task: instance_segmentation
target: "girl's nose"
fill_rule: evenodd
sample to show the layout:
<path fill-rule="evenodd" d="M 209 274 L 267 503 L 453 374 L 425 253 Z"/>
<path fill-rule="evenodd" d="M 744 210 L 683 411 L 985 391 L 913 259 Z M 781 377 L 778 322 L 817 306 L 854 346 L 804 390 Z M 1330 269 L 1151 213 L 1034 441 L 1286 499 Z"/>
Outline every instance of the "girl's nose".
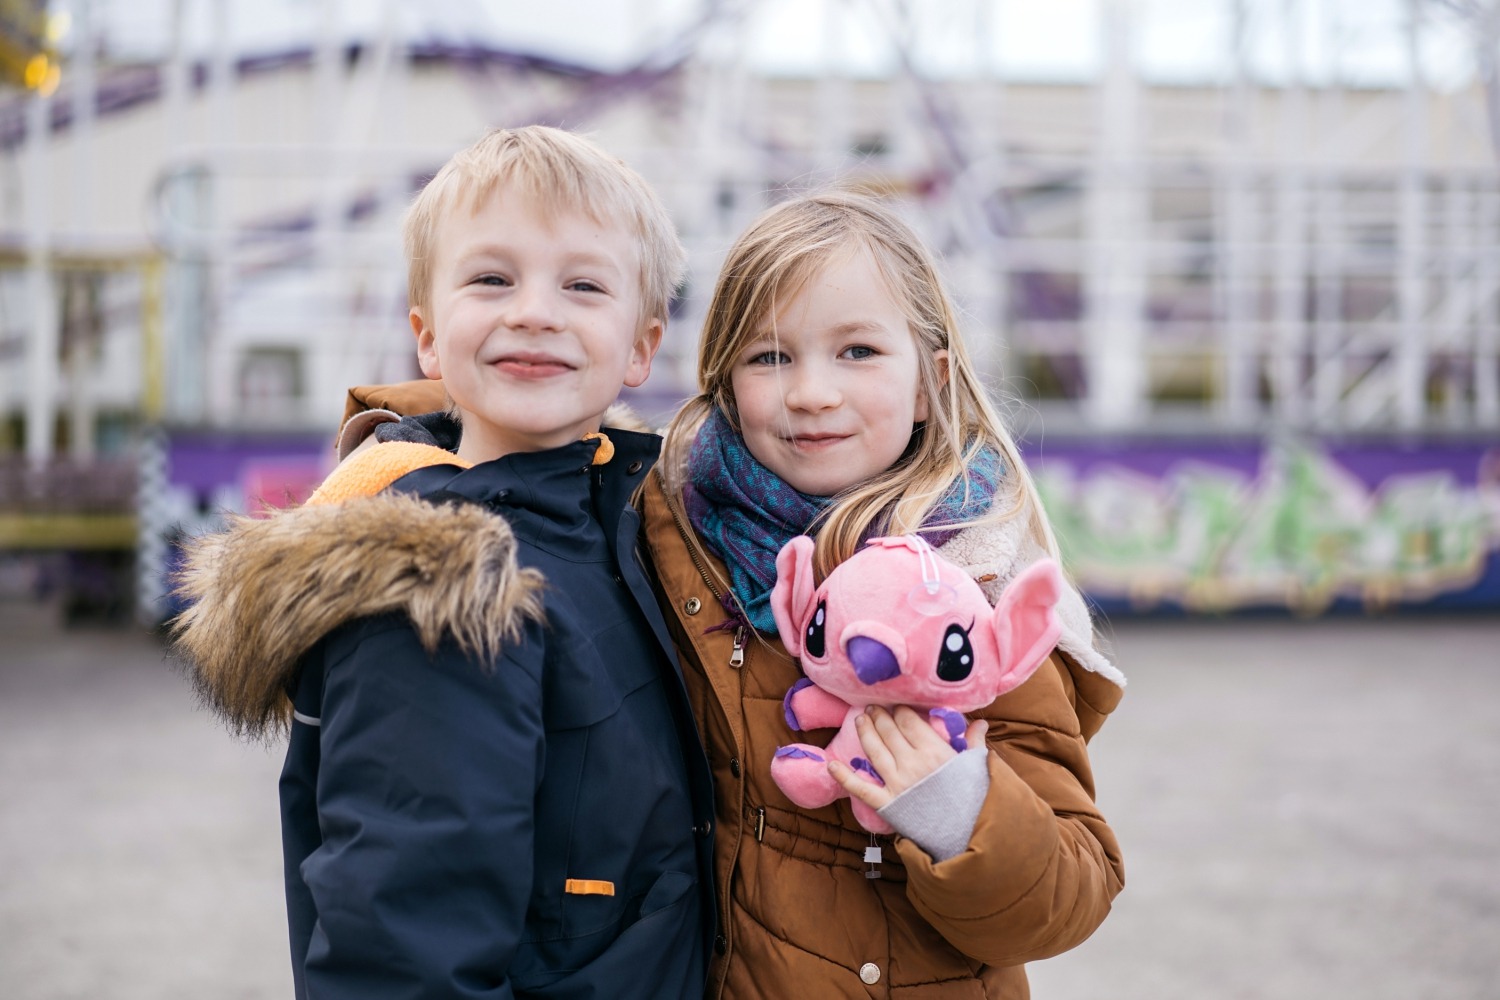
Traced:
<path fill-rule="evenodd" d="M 787 409 L 813 412 L 837 406 L 841 400 L 838 388 L 828 373 L 815 371 L 810 368 L 804 368 L 791 376 L 785 388 L 784 398 Z"/>

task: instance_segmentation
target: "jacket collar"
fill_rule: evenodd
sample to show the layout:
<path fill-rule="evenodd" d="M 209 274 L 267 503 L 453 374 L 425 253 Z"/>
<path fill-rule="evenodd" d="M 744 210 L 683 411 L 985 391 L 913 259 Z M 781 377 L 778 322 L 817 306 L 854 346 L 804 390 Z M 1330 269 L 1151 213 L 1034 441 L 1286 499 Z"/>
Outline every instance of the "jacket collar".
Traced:
<path fill-rule="evenodd" d="M 613 540 L 619 516 L 599 517 L 596 512 L 623 512 L 631 495 L 658 457 L 661 441 L 657 435 L 604 427 L 604 431 L 614 447 L 614 456 L 604 464 L 592 465 L 599 442 L 589 438 L 545 451 L 510 454 L 466 469 L 448 465 L 436 465 L 414 471 L 395 481 L 389 489 L 433 499 L 447 497 L 534 513 L 546 537 L 559 538 L 581 530 L 597 518 Z"/>

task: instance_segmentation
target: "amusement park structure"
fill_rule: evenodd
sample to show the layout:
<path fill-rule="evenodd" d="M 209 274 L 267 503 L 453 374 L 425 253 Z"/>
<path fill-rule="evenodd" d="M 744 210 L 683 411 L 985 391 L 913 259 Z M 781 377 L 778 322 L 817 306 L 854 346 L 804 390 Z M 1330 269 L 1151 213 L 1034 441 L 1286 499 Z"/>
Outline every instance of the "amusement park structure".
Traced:
<path fill-rule="evenodd" d="M 544 122 L 587 131 L 648 176 L 667 200 L 691 253 L 691 271 L 648 394 L 635 403 L 656 418 L 693 390 L 693 352 L 707 294 L 728 242 L 761 208 L 792 191 L 839 183 L 898 199 L 940 254 L 965 315 L 965 337 L 1025 437 L 1123 441 L 1129 437 L 1287 441 L 1383 437 L 1406 442 L 1500 437 L 1500 82 L 1500 4 L 1489 0 L 1212 0 L 1094 0 L 1088 7 L 1090 65 L 1055 79 L 1013 72 L 1000 44 L 1024 0 L 837 0 L 795 5 L 771 0 L 633 0 L 625 56 L 595 60 L 516 43 L 481 0 L 301 4 L 307 30 L 270 44 L 245 41 L 255 5 L 213 0 L 11 2 L 0 5 L 10 86 L 0 100 L 0 551 L 127 548 L 154 566 L 164 526 L 246 503 L 201 482 L 185 506 L 168 502 L 174 442 L 330 438 L 350 385 L 415 377 L 397 228 L 409 198 L 450 152 L 489 127 Z M 1209 71 L 1163 80 L 1142 41 L 1172 17 L 1196 22 Z M 788 31 L 810 58 L 792 68 L 765 60 Z M 122 11 L 153 9 L 151 33 Z"/>

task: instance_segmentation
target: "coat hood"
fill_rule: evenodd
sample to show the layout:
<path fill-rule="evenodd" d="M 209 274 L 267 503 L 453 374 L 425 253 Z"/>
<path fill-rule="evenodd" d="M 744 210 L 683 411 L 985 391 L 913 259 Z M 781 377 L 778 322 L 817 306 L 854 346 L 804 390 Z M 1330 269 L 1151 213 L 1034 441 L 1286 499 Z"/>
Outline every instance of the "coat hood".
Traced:
<path fill-rule="evenodd" d="M 434 504 L 398 492 L 273 512 L 268 518 L 234 517 L 226 531 L 197 537 L 187 545 L 177 590 L 190 606 L 171 623 L 172 651 L 184 663 L 202 699 L 238 733 L 256 738 L 279 735 L 290 727 L 291 704 L 286 692 L 303 655 L 332 630 L 357 619 L 392 612 L 406 614 L 429 653 L 448 637 L 479 662 L 491 663 L 505 641 L 515 641 L 527 621 L 541 621 L 541 573 L 517 565 L 515 538 L 506 522 L 476 503 Z"/>

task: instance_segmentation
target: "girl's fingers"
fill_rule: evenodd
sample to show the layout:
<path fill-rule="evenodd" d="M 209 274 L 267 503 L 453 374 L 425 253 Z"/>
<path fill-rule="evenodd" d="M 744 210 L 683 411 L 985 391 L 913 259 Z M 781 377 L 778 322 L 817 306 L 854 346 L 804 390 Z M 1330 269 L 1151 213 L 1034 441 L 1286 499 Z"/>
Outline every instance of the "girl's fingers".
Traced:
<path fill-rule="evenodd" d="M 972 720 L 966 732 L 967 745 L 971 748 L 984 745 L 989 724 L 983 719 Z"/>
<path fill-rule="evenodd" d="M 948 742 L 935 730 L 928 716 L 907 706 L 899 706 L 894 713 L 895 721 L 905 739 L 915 748 L 930 752 L 939 747 L 948 746 Z"/>
<path fill-rule="evenodd" d="M 837 759 L 828 761 L 828 772 L 849 794 L 853 798 L 876 810 L 884 807 L 894 798 L 893 794 L 885 788 L 875 784 L 856 772 Z"/>
<path fill-rule="evenodd" d="M 856 717 L 856 732 L 866 758 L 888 784 L 895 775 L 898 748 L 886 740 L 886 733 L 878 722 L 867 713 Z M 893 730 L 892 734 L 900 743 L 904 744 L 899 732 Z"/>

